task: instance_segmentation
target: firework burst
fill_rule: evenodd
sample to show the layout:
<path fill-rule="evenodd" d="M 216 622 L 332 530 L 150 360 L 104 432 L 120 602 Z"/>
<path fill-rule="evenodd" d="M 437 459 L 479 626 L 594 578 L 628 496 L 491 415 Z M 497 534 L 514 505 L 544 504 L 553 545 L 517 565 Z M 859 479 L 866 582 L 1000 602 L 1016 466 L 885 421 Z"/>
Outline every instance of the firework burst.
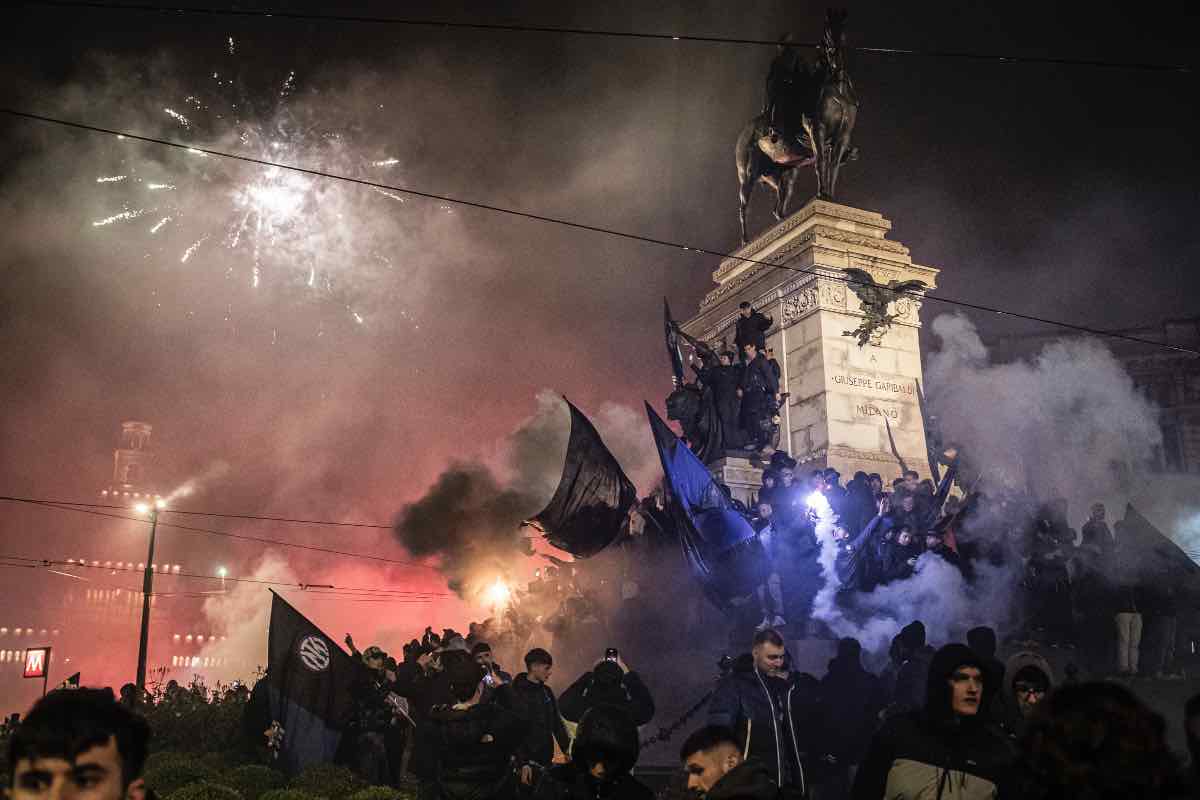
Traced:
<path fill-rule="evenodd" d="M 212 156 L 194 147 L 174 154 L 155 153 L 128 139 L 117 143 L 119 164 L 93 179 L 108 208 L 91 221 L 94 228 L 118 227 L 146 236 L 147 257 L 161 256 L 164 264 L 185 264 L 191 269 L 210 269 L 214 276 L 255 293 L 270 292 L 290 302 L 301 300 L 338 309 L 357 327 L 367 323 L 371 314 L 371 289 L 364 277 L 393 269 L 391 258 L 382 254 L 399 250 L 396 210 L 405 198 L 386 190 L 370 191 L 285 168 L 292 165 L 340 174 L 384 177 L 399 167 L 400 161 L 388 153 L 352 146 L 343 130 L 327 123 L 327 106 L 310 98 L 297 99 L 298 77 L 292 70 L 270 90 L 253 92 L 240 76 L 252 72 L 238 63 L 240 48 L 229 38 L 225 70 L 211 70 L 204 89 L 160 105 L 159 125 L 170 137 L 202 148 L 230 152 L 283 166 L 265 166 Z M 413 325 L 411 313 L 401 310 L 400 318 Z M 358 131 L 355 119 L 347 127 Z"/>

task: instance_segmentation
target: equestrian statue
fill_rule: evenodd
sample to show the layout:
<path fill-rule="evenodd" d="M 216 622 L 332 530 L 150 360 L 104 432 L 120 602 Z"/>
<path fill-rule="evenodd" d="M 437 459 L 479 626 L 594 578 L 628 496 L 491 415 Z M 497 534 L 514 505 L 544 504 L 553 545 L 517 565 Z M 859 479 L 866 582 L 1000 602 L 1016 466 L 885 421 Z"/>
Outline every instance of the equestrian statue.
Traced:
<path fill-rule="evenodd" d="M 778 221 L 784 218 L 800 167 L 814 166 L 817 179 L 817 198 L 834 199 L 839 168 L 844 163 L 858 158 L 858 149 L 851 146 L 851 136 L 857 116 L 858 99 L 846 68 L 844 33 L 845 11 L 828 10 L 817 61 L 811 65 L 799 55 L 789 35 L 781 41 L 767 77 L 765 102 L 762 112 L 747 123 L 738 137 L 735 154 L 739 185 L 739 220 L 743 244 L 749 241 L 746 228 L 746 211 L 753 188 L 760 182 L 772 188 L 776 195 L 774 215 Z"/>

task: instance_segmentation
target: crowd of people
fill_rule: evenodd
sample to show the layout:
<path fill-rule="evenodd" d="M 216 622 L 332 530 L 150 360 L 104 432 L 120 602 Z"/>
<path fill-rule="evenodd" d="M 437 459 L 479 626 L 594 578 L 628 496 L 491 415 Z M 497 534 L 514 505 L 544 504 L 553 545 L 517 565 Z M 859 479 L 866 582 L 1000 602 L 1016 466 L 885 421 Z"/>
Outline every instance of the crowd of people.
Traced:
<path fill-rule="evenodd" d="M 890 667 L 878 676 L 865 668 L 859 642 L 845 637 L 822 678 L 794 669 L 785 637 L 771 627 L 754 633 L 749 651 L 732 661 L 710 695 L 705 714 L 679 748 L 679 775 L 658 797 L 696 796 L 716 800 L 987 798 L 1187 798 L 1200 789 L 1200 695 L 1187 702 L 1184 717 L 1191 766 L 1168 749 L 1165 722 L 1121 683 L 1056 680 L 1050 665 L 1035 652 L 1015 652 L 1005 664 L 996 658 L 996 634 L 989 628 L 972 629 L 965 643 L 950 642 L 935 650 L 925 641 L 923 624 L 914 620 L 897 637 L 899 647 Z M 355 654 L 363 669 L 355 693 L 355 710 L 339 754 L 371 783 L 397 782 L 406 771 L 416 777 L 423 800 L 550 798 L 557 800 L 656 797 L 638 777 L 639 729 L 655 716 L 653 697 L 639 676 L 612 650 L 559 695 L 549 687 L 555 660 L 539 647 L 526 654 L 523 672 L 509 678 L 481 641 L 472 646 L 451 631 L 447 637 L 428 636 L 406 649 L 404 663 L 394 663 L 376 646 Z M 108 689 L 59 689 L 47 695 L 8 734 L 9 796 L 17 799 L 57 797 L 139 800 L 149 795 L 142 776 L 152 730 L 141 703 L 116 699 Z M 247 730 L 271 739 L 256 692 L 221 698 L 243 706 Z M 398 750 L 388 746 L 391 727 L 402 730 Z"/>
<path fill-rule="evenodd" d="M 1005 492 L 992 496 L 973 490 L 960 497 L 950 495 L 958 475 L 957 452 L 945 451 L 946 470 L 937 484 L 910 469 L 887 484 L 880 475 L 857 472 L 844 487 L 836 468 L 801 472 L 795 460 L 777 451 L 763 469 L 761 486 L 751 505 L 732 502 L 754 526 L 762 566 L 757 589 L 761 619 L 757 628 L 785 628 L 797 638 L 828 633 L 813 615 L 813 599 L 831 578 L 835 583 L 837 605 L 852 616 L 863 593 L 914 577 L 925 554 L 953 568 L 970 584 L 985 569 L 1011 578 L 1011 601 L 1005 615 L 996 614 L 1013 639 L 1080 650 L 1079 660 L 1095 675 L 1181 677 L 1176 642 L 1182 638 L 1180 619 L 1193 566 L 1180 551 L 1173 560 L 1160 555 L 1174 547 L 1163 537 L 1152 546 L 1161 552 L 1147 559 L 1147 543 L 1123 520 L 1110 529 L 1104 504 L 1094 503 L 1080 533 L 1070 526 L 1066 500 L 1039 502 L 1030 496 Z M 837 548 L 831 575 L 821 567 L 823 523 Z"/>
<path fill-rule="evenodd" d="M 772 451 L 779 440 L 779 410 L 786 397 L 781 391 L 782 367 L 766 343 L 766 332 L 773 323 L 771 318 L 752 308 L 748 302 L 741 302 L 736 323 L 734 341 L 731 347 L 723 342 L 711 347 L 675 328 L 675 335 L 687 339 L 699 357 L 699 363 L 693 363 L 694 380 L 680 384 L 681 378 L 677 382 L 676 391 L 691 392 L 696 402 L 686 404 L 678 418 L 693 450 L 711 451 L 714 456 L 737 449 L 754 452 Z"/>

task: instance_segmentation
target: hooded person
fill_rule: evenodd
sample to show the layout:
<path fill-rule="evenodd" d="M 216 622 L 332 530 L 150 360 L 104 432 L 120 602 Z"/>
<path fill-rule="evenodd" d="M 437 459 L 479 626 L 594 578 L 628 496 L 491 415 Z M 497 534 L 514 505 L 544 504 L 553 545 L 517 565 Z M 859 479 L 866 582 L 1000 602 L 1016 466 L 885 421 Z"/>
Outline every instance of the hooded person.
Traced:
<path fill-rule="evenodd" d="M 1024 734 L 1029 719 L 1036 708 L 1054 686 L 1054 673 L 1048 661 L 1039 654 L 1029 651 L 1020 651 L 1009 658 L 1004 668 L 1003 725 L 1015 739 Z"/>
<path fill-rule="evenodd" d="M 889 714 L 899 713 L 920 709 L 925 705 L 927 688 L 934 651 L 926 642 L 926 630 L 922 621 L 916 620 L 905 626 L 898 636 L 900 642 L 901 662 L 896 677 Z"/>
<path fill-rule="evenodd" d="M 623 709 L 636 726 L 645 725 L 652 719 L 655 711 L 654 701 L 647 687 L 636 672 L 627 668 L 618 656 L 618 661 L 602 660 L 592 670 L 581 675 L 559 698 L 559 705 L 562 716 L 569 721 L 578 723 L 590 709 L 599 705 L 613 706 Z"/>
<path fill-rule="evenodd" d="M 863 667 L 861 661 L 862 646 L 855 638 L 843 638 L 838 643 L 836 657 L 830 661 L 828 672 L 821 682 L 821 693 L 824 709 L 826 748 L 836 759 L 836 769 L 832 771 L 831 780 L 843 782 L 848 778 L 847 770 L 862 761 L 885 702 L 882 684 L 878 678 Z"/>
<path fill-rule="evenodd" d="M 484 668 L 469 659 L 454 659 L 445 667 L 452 704 L 433 706 L 426 721 L 418 729 L 412 756 L 411 769 L 421 781 L 421 797 L 433 800 L 506 800 L 514 796 L 516 781 L 510 762 L 524 738 L 526 722 L 496 703 L 482 703 Z"/>
<path fill-rule="evenodd" d="M 601 704 L 590 707 L 580 720 L 572 749 L 570 763 L 557 765 L 544 772 L 537 781 L 533 796 L 537 800 L 596 800 L 607 798 L 614 800 L 652 800 L 655 794 L 629 774 L 639 758 L 639 741 L 637 727 L 623 708 Z"/>
<path fill-rule="evenodd" d="M 930 665 L 925 704 L 921 709 L 890 718 L 875 735 L 857 774 L 852 795 L 855 800 L 920 800 L 936 798 L 947 800 L 982 800 L 1000 797 L 1009 785 L 1014 756 L 1005 738 L 989 724 L 987 709 L 988 693 L 997 689 L 987 686 L 984 660 L 963 644 L 949 644 L 937 651 Z"/>

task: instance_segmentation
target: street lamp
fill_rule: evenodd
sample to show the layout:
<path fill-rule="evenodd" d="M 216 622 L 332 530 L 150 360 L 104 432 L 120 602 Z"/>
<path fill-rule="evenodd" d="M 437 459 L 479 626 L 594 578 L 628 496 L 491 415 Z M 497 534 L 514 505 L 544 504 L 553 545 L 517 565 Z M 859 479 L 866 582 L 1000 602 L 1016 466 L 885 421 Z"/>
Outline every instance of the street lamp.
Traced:
<path fill-rule="evenodd" d="M 144 690 L 148 652 L 148 640 L 153 579 L 154 552 L 158 514 L 167 506 L 162 499 L 157 499 L 154 504 L 138 503 L 135 507 L 135 511 L 140 514 L 149 516 L 151 524 L 148 553 L 145 565 L 143 584 L 143 606 L 140 633 L 136 680 L 136 685 L 140 693 Z"/>

